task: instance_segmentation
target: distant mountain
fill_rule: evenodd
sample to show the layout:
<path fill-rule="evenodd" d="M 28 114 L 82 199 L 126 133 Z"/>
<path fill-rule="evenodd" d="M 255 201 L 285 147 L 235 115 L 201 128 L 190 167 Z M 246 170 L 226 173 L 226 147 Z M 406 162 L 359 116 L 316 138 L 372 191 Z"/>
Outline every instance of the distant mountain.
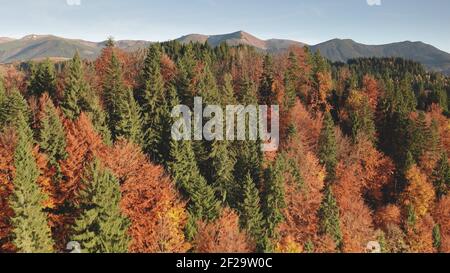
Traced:
<path fill-rule="evenodd" d="M 349 59 L 363 57 L 399 57 L 419 62 L 428 69 L 450 75 L 450 54 L 422 42 L 402 42 L 383 45 L 366 45 L 347 39 L 335 39 L 317 45 L 309 46 L 313 52 L 320 50 L 321 54 L 333 61 L 345 62 Z M 20 39 L 0 38 L 0 63 L 9 63 L 19 61 L 26 61 L 34 59 L 50 58 L 63 59 L 71 58 L 77 50 L 83 58 L 94 59 L 99 55 L 106 42 L 99 43 L 73 39 L 67 39 L 50 35 L 29 35 Z M 177 39 L 176 40 L 182 43 L 196 42 L 207 43 L 214 47 L 224 43 L 234 46 L 239 45 L 249 45 L 268 52 L 278 52 L 283 51 L 293 46 L 305 47 L 305 44 L 297 41 L 278 39 L 263 40 L 243 31 L 239 31 L 230 34 L 216 35 L 190 34 Z M 117 42 L 117 46 L 127 51 L 132 51 L 146 47 L 152 42 L 146 41 L 123 40 Z"/>
<path fill-rule="evenodd" d="M 211 35 L 193 34 L 187 35 L 177 39 L 176 40 L 182 43 L 197 42 L 204 43 L 206 42 L 213 47 L 215 47 L 223 43 L 226 43 L 231 46 L 244 45 L 249 45 L 259 49 L 264 50 L 270 52 L 276 52 L 281 50 L 285 50 L 292 46 L 304 46 L 304 44 L 296 41 L 278 39 L 262 40 L 250 34 L 243 31 L 234 32 L 234 33 L 219 35 Z"/>
<path fill-rule="evenodd" d="M 65 59 L 73 57 L 73 56 L 77 50 L 83 58 L 92 59 L 96 58 L 100 53 L 106 42 L 102 42 L 98 43 L 74 39 L 68 39 L 50 35 L 29 35 L 17 40 L 6 38 L 1 38 L 0 47 L 0 63 L 9 63 L 19 61 L 26 61 L 35 59 L 50 58 Z M 117 46 L 125 50 L 131 51 L 148 46 L 149 42 L 143 41 L 117 41 Z"/>
<path fill-rule="evenodd" d="M 319 50 L 321 54 L 332 61 L 336 61 L 345 62 L 350 59 L 364 57 L 399 57 L 415 61 L 423 64 L 427 69 L 448 74 L 450 74 L 450 54 L 422 42 L 412 42 L 408 41 L 381 45 L 369 45 L 361 44 L 349 39 L 342 40 L 340 39 L 335 39 L 310 47 L 313 52 Z"/>

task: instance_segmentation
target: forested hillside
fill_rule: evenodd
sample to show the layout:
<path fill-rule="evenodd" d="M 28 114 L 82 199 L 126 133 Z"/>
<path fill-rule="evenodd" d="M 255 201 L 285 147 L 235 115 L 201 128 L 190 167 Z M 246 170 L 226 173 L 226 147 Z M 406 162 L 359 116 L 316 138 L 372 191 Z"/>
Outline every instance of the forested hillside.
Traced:
<path fill-rule="evenodd" d="M 130 53 L 120 50 L 111 39 L 96 60 L 83 60 L 77 53 L 71 61 L 55 63 L 50 60 L 7 67 L 0 82 L 0 252 L 65 252 L 69 241 L 79 242 L 83 251 L 92 253 L 219 252 L 345 253 L 365 252 L 369 241 L 379 242 L 384 253 L 450 252 L 450 124 L 448 119 L 450 83 L 448 78 L 425 70 L 420 64 L 400 59 L 354 59 L 346 63 L 331 63 L 317 53 L 312 53 L 306 48 L 291 48 L 288 52 L 268 55 L 247 46 L 231 47 L 225 44 L 213 48 L 206 44 L 170 42 L 151 45 L 147 50 Z M 184 104 L 192 107 L 194 96 L 201 96 L 205 104 L 223 106 L 241 104 L 280 105 L 281 145 L 278 152 L 262 153 L 259 141 L 176 141 L 171 138 L 172 110 L 175 105 Z"/>

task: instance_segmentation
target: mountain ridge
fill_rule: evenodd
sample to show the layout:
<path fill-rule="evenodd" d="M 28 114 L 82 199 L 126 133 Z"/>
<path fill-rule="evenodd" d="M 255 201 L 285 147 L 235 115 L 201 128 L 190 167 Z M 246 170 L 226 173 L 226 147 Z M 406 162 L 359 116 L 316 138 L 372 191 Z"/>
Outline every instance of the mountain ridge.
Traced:
<path fill-rule="evenodd" d="M 244 31 L 231 32 L 233 33 L 216 35 L 190 34 L 174 39 L 181 43 L 187 43 L 194 42 L 207 43 L 214 47 L 224 43 L 234 46 L 241 45 L 248 45 L 267 52 L 274 53 L 286 50 L 293 46 L 309 46 L 313 52 L 320 51 L 323 56 L 333 61 L 345 62 L 350 59 L 364 57 L 400 57 L 422 63 L 427 69 L 450 75 L 450 54 L 424 42 L 416 41 L 407 41 L 377 45 L 370 45 L 359 43 L 351 39 L 341 39 L 337 38 L 314 45 L 308 45 L 298 41 L 276 38 L 264 40 Z M 78 50 L 83 58 L 94 59 L 99 55 L 106 42 L 92 42 L 80 39 L 69 39 L 52 35 L 43 35 L 31 34 L 19 39 L 0 37 L 0 63 L 8 63 L 46 58 L 60 58 L 64 59 L 71 58 Z M 120 48 L 127 51 L 132 51 L 146 47 L 153 42 L 142 40 L 120 40 L 115 43 Z"/>

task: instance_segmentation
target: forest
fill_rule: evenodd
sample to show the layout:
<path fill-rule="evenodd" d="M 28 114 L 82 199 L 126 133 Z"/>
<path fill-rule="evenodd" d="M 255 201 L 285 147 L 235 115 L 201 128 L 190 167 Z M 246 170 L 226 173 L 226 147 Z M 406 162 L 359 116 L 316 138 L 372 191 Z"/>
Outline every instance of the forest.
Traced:
<path fill-rule="evenodd" d="M 285 53 L 268 54 L 248 46 L 231 47 L 225 44 L 213 48 L 206 44 L 169 42 L 152 44 L 148 49 L 131 52 L 121 51 L 111 38 L 96 60 L 82 60 L 78 53 L 68 61 L 41 60 L 6 66 L 2 71 L 0 81 L 0 253 L 45 253 L 66 252 L 68 242 L 78 242 L 83 252 L 100 253 L 365 253 L 369 242 L 379 242 L 382 253 L 450 253 L 450 165 L 449 78 L 426 70 L 418 63 L 396 58 L 368 58 L 351 60 L 347 63 L 332 63 L 305 47 L 293 47 Z M 194 97 L 199 97 L 208 105 L 280 105 L 280 146 L 277 152 L 261 152 L 261 141 L 176 141 L 171 138 L 172 108 L 180 104 L 192 106 Z"/>

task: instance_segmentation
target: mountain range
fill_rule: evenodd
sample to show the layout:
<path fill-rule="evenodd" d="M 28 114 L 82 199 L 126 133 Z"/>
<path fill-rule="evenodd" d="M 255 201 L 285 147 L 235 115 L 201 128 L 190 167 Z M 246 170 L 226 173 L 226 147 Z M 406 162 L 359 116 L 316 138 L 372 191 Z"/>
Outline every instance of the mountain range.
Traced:
<path fill-rule="evenodd" d="M 322 55 L 332 61 L 345 62 L 349 59 L 363 57 L 399 57 L 419 62 L 430 70 L 450 75 L 450 54 L 424 42 L 412 42 L 408 41 L 381 45 L 365 45 L 349 39 L 334 39 L 329 41 L 315 45 L 308 45 L 313 52 L 320 50 Z M 29 35 L 19 39 L 0 37 L 0 63 L 8 63 L 46 58 L 66 59 L 71 58 L 76 51 L 80 52 L 81 56 L 88 59 L 93 59 L 98 56 L 106 42 L 91 42 L 78 39 L 68 39 L 51 35 Z M 294 46 L 302 47 L 307 44 L 296 41 L 279 39 L 263 40 L 243 31 L 240 31 L 228 34 L 216 35 L 191 34 L 175 39 L 182 43 L 196 42 L 207 43 L 214 47 L 225 42 L 231 46 L 240 45 L 249 45 L 268 52 L 279 52 Z M 118 47 L 126 51 L 132 51 L 149 46 L 152 42 L 140 40 L 121 40 L 116 43 Z"/>

